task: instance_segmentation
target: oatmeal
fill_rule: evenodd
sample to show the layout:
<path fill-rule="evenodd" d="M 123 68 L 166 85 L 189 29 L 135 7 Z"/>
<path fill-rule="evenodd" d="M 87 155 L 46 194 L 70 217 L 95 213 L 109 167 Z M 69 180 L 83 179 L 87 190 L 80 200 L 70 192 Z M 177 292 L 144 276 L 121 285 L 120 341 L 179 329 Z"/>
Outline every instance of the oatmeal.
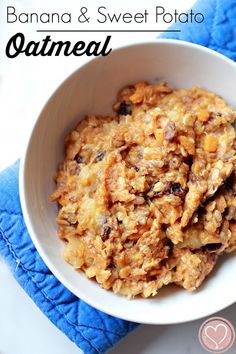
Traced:
<path fill-rule="evenodd" d="M 236 180 L 235 176 L 236 148 L 235 130 L 232 125 L 236 117 L 236 113 L 227 105 L 223 99 L 205 90 L 195 87 L 191 89 L 171 89 L 164 82 L 157 85 L 140 82 L 133 86 L 129 86 L 120 91 L 113 107 L 115 114 L 108 116 L 89 116 L 80 122 L 76 128 L 66 139 L 66 160 L 60 165 L 56 178 L 57 188 L 50 198 L 60 204 L 57 219 L 59 237 L 66 241 L 64 257 L 75 269 L 81 269 L 89 278 L 93 278 L 104 288 L 131 297 L 138 295 L 145 297 L 154 296 L 163 285 L 174 283 L 188 290 L 195 290 L 212 270 L 219 256 L 223 253 L 228 253 L 236 250 Z"/>

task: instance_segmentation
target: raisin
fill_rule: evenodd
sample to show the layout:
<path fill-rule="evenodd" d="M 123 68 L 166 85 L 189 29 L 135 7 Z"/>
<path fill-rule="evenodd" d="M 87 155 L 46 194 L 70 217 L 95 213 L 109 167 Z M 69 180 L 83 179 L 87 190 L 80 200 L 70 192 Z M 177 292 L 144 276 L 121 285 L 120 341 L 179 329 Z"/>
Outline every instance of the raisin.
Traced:
<path fill-rule="evenodd" d="M 183 162 L 190 167 L 191 167 L 193 163 L 193 159 L 192 155 L 189 155 L 183 159 Z"/>
<path fill-rule="evenodd" d="M 170 187 L 170 194 L 173 194 L 177 196 L 181 197 L 185 195 L 185 192 L 180 183 L 173 183 Z"/>
<path fill-rule="evenodd" d="M 123 102 L 120 105 L 119 109 L 118 110 L 118 114 L 121 115 L 125 115 L 123 116 L 130 115 L 132 112 L 132 108 L 131 104 L 127 104 Z"/>
<path fill-rule="evenodd" d="M 220 112 L 215 112 L 217 113 L 213 112 L 210 112 L 210 117 L 209 121 L 211 121 L 211 122 L 217 117 L 222 117 L 222 113 Z"/>
<path fill-rule="evenodd" d="M 105 241 L 108 239 L 111 231 L 111 227 L 107 225 L 105 227 L 104 225 L 102 236 L 102 240 Z"/>
<path fill-rule="evenodd" d="M 173 243 L 170 239 L 165 239 L 164 241 L 164 245 L 167 246 L 168 246 L 169 250 L 168 256 L 169 255 L 170 257 L 173 253 L 174 244 Z"/>
<path fill-rule="evenodd" d="M 135 166 L 134 165 L 134 169 L 137 173 L 139 171 L 139 167 Z"/>
<path fill-rule="evenodd" d="M 97 155 L 96 159 L 94 160 L 97 162 L 102 161 L 105 155 L 103 152 L 99 152 Z"/>
<path fill-rule="evenodd" d="M 167 124 L 164 129 L 164 136 L 165 140 L 169 141 L 173 140 L 177 133 L 177 131 L 175 123 L 171 122 Z"/>
<path fill-rule="evenodd" d="M 84 162 L 84 158 L 80 155 L 77 153 L 74 158 L 74 160 L 78 163 L 83 163 Z"/>
<path fill-rule="evenodd" d="M 210 253 L 214 253 L 221 249 L 222 245 L 222 243 L 212 243 L 205 245 L 206 252 L 207 250 Z"/>

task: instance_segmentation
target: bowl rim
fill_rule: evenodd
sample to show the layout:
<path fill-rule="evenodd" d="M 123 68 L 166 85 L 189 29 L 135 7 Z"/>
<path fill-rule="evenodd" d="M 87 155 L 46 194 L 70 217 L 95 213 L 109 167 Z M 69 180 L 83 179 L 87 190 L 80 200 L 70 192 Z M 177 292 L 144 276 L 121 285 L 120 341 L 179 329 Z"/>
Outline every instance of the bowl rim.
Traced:
<path fill-rule="evenodd" d="M 63 285 L 77 297 L 91 306 L 109 315 L 117 317 L 127 321 L 138 322 L 143 324 L 162 325 L 166 325 L 190 322 L 213 314 L 228 307 L 236 302 L 236 298 L 231 300 L 224 304 L 216 305 L 214 309 L 208 312 L 205 306 L 203 312 L 200 308 L 198 316 L 191 316 L 191 314 L 187 313 L 182 314 L 181 318 L 175 318 L 171 321 L 159 320 L 154 321 L 149 319 L 144 316 L 137 319 L 132 318 L 128 315 L 123 315 L 119 314 L 119 310 L 115 308 L 111 310 L 102 304 L 97 304 L 94 298 L 87 299 L 85 294 L 80 294 L 79 287 L 75 289 L 51 261 L 45 252 L 36 234 L 33 229 L 32 223 L 29 216 L 29 209 L 26 197 L 26 163 L 32 139 L 45 107 L 49 104 L 52 98 L 60 89 L 62 85 L 63 85 L 73 77 L 77 71 L 82 69 L 93 61 L 99 60 L 100 56 L 88 60 L 83 64 L 79 66 L 68 76 L 64 80 L 60 82 L 40 110 L 35 121 L 30 130 L 20 162 L 19 173 L 19 194 L 23 217 L 29 234 L 32 241 L 42 259 L 52 273 Z M 169 39 L 157 38 L 153 40 L 137 42 L 131 42 L 126 45 L 117 46 L 111 53 L 121 51 L 127 48 L 162 44 L 186 47 L 196 49 L 216 57 L 226 62 L 236 70 L 236 63 L 226 56 L 211 49 L 198 44 L 176 39 Z"/>

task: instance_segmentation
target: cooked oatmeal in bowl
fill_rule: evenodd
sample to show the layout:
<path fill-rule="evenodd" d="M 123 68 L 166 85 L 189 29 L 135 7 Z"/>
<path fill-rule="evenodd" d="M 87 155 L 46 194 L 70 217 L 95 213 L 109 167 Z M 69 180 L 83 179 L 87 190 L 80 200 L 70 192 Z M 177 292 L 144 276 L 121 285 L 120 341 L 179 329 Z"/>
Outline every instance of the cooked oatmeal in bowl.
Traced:
<path fill-rule="evenodd" d="M 113 106 L 114 114 L 103 116 L 86 116 L 67 137 L 65 142 L 66 150 L 65 160 L 60 164 L 56 178 L 56 189 L 50 198 L 59 204 L 57 220 L 59 237 L 66 241 L 64 259 L 75 268 L 83 271 L 88 277 L 96 280 L 102 287 L 131 298 L 140 295 L 145 298 L 156 295 L 161 287 L 173 283 L 191 291 L 197 289 L 214 267 L 220 254 L 232 252 L 236 249 L 236 142 L 233 124 L 236 114 L 220 96 L 198 87 L 187 89 L 169 87 L 165 81 L 155 85 L 143 81 L 123 88 L 118 94 L 117 101 Z"/>
<path fill-rule="evenodd" d="M 112 316 L 137 323 L 170 324 L 192 321 L 212 314 L 236 302 L 236 288 L 234 282 L 236 268 L 235 245 L 235 136 L 232 127 L 235 116 L 236 103 L 235 98 L 236 64 L 225 57 L 209 49 L 184 41 L 159 39 L 151 42 L 131 44 L 114 50 L 107 57 L 98 57 L 79 67 L 55 91 L 44 106 L 33 128 L 20 164 L 19 185 L 21 204 L 25 222 L 33 243 L 46 265 L 58 280 L 73 294 L 89 305 Z"/>

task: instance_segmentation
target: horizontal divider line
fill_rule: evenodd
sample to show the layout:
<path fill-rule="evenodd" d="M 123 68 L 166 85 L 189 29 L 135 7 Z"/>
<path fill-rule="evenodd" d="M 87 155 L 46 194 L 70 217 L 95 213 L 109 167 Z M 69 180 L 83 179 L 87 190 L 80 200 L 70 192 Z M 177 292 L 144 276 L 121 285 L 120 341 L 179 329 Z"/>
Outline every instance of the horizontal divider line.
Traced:
<path fill-rule="evenodd" d="M 180 29 L 176 29 L 170 30 L 172 29 L 166 30 L 162 30 L 158 29 L 154 30 L 68 30 L 57 29 L 47 30 L 39 30 L 41 29 L 35 31 L 40 32 L 95 32 L 93 33 L 100 32 L 107 32 L 105 33 L 118 32 L 116 33 L 122 32 L 126 33 L 133 32 L 165 32 L 170 33 L 181 32 L 181 30 Z"/>

